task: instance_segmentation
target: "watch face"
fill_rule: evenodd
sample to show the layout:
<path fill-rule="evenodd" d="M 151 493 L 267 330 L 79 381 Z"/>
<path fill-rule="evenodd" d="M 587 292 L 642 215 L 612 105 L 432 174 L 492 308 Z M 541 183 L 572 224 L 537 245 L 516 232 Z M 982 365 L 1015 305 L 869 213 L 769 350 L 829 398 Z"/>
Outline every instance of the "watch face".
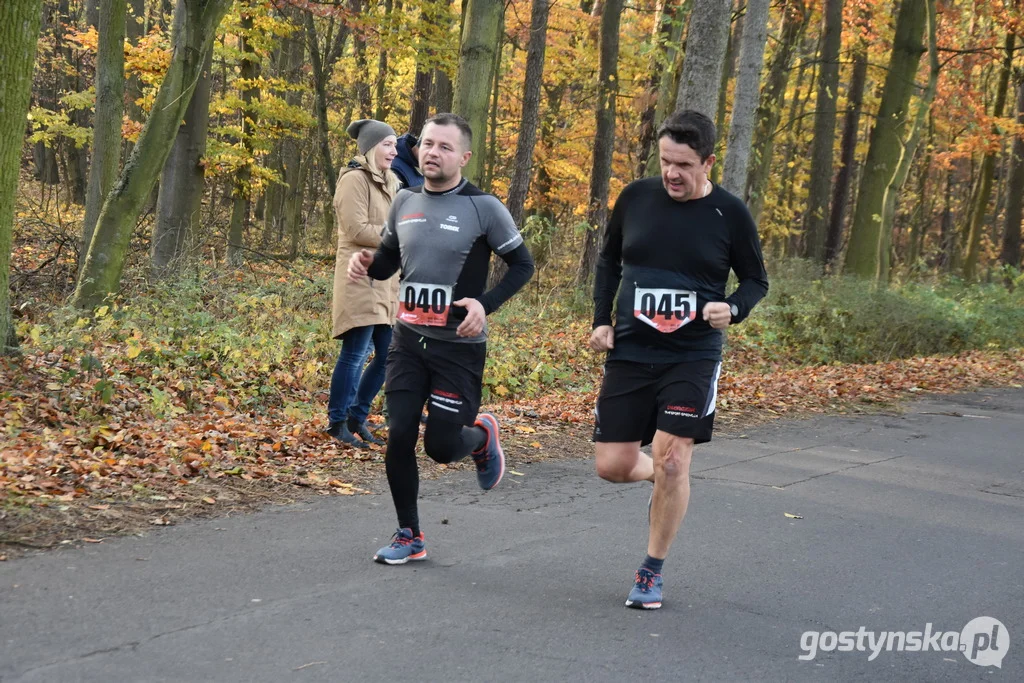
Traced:
<path fill-rule="evenodd" d="M 731 304 L 733 305 L 730 305 L 730 311 L 732 316 L 738 316 L 738 308 L 735 304 Z"/>

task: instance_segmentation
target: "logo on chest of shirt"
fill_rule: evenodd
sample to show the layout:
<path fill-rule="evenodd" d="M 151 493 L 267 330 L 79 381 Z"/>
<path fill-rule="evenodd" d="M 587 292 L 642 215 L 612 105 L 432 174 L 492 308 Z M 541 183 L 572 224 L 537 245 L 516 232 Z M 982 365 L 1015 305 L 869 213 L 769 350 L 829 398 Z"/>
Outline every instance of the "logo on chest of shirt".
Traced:
<path fill-rule="evenodd" d="M 458 223 L 458 218 L 454 215 L 449 215 L 446 220 L 449 222 L 445 223 L 439 223 L 439 227 L 444 230 L 454 232 L 459 232 L 459 226 L 454 224 Z"/>
<path fill-rule="evenodd" d="M 417 213 L 403 215 L 399 218 L 398 225 L 404 225 L 412 223 L 423 223 L 427 222 L 424 213 L 421 212 Z"/>

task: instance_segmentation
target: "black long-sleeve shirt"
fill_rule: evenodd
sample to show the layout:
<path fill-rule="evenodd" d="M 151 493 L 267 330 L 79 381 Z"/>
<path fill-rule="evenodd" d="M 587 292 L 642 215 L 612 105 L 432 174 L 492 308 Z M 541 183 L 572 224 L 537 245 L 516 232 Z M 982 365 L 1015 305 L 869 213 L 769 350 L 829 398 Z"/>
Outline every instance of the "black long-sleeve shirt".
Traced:
<path fill-rule="evenodd" d="M 742 322 L 769 289 L 756 226 L 743 201 L 716 185 L 706 197 L 680 202 L 669 197 L 659 177 L 637 180 L 622 190 L 610 217 L 596 270 L 594 294 L 594 327 L 612 324 L 612 309 L 618 293 L 615 321 L 615 345 L 608 358 L 654 363 L 720 358 L 723 335 L 701 318 L 705 303 L 723 301 L 739 309 L 731 323 Z M 727 297 L 725 291 L 730 269 L 738 275 L 739 287 Z"/>
<path fill-rule="evenodd" d="M 368 271 L 370 278 L 385 280 L 401 268 L 403 277 L 400 289 L 398 324 L 407 325 L 426 337 L 463 343 L 486 341 L 486 327 L 479 337 L 465 338 L 456 335 L 456 329 L 465 318 L 466 309 L 451 306 L 452 302 L 465 298 L 475 298 L 481 303 L 486 314 L 492 313 L 527 283 L 534 271 L 534 262 L 510 214 L 497 198 L 465 182 L 445 193 L 430 192 L 421 186 L 401 191 L 392 205 L 380 246 Z M 509 265 L 508 271 L 492 289 L 485 291 L 490 257 L 493 251 Z"/>

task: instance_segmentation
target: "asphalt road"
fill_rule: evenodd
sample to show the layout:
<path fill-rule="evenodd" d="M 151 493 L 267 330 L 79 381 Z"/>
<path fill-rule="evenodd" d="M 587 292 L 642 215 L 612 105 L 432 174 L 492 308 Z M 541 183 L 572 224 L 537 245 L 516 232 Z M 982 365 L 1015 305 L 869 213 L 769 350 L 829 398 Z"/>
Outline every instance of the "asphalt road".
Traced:
<path fill-rule="evenodd" d="M 627 609 L 622 605 L 646 545 L 647 485 L 614 485 L 597 480 L 588 461 L 575 460 L 522 464 L 494 492 L 480 492 L 470 471 L 453 472 L 423 485 L 421 510 L 429 559 L 394 568 L 369 561 L 394 530 L 388 495 L 324 498 L 254 514 L 184 524 L 148 534 L 0 562 L 0 680 L 5 682 L 140 681 L 418 681 L 949 680 L 1024 681 L 1024 390 L 1007 390 L 922 400 L 898 416 L 861 416 L 778 422 L 742 433 L 721 434 L 695 454 L 692 507 L 665 569 L 665 607 L 652 613 Z M 878 643 L 891 631 L 891 652 Z"/>

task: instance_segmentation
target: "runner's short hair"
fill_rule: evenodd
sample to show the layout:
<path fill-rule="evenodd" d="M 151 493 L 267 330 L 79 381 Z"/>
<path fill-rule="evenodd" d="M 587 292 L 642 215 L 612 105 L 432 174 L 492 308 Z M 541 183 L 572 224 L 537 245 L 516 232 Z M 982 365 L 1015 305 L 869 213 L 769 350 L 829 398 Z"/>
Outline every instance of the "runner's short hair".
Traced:
<path fill-rule="evenodd" d="M 473 133 L 469 123 L 462 117 L 453 113 L 438 113 L 426 120 L 423 129 L 425 129 L 426 125 L 432 123 L 439 126 L 456 126 L 461 132 L 465 149 L 467 150 L 471 149 Z M 422 128 L 421 133 L 420 137 L 422 137 Z"/>
<path fill-rule="evenodd" d="M 667 117 L 658 130 L 658 139 L 667 136 L 675 143 L 688 145 L 699 155 L 702 162 L 713 154 L 717 135 L 715 126 L 711 119 L 704 114 L 694 110 L 680 110 Z"/>

